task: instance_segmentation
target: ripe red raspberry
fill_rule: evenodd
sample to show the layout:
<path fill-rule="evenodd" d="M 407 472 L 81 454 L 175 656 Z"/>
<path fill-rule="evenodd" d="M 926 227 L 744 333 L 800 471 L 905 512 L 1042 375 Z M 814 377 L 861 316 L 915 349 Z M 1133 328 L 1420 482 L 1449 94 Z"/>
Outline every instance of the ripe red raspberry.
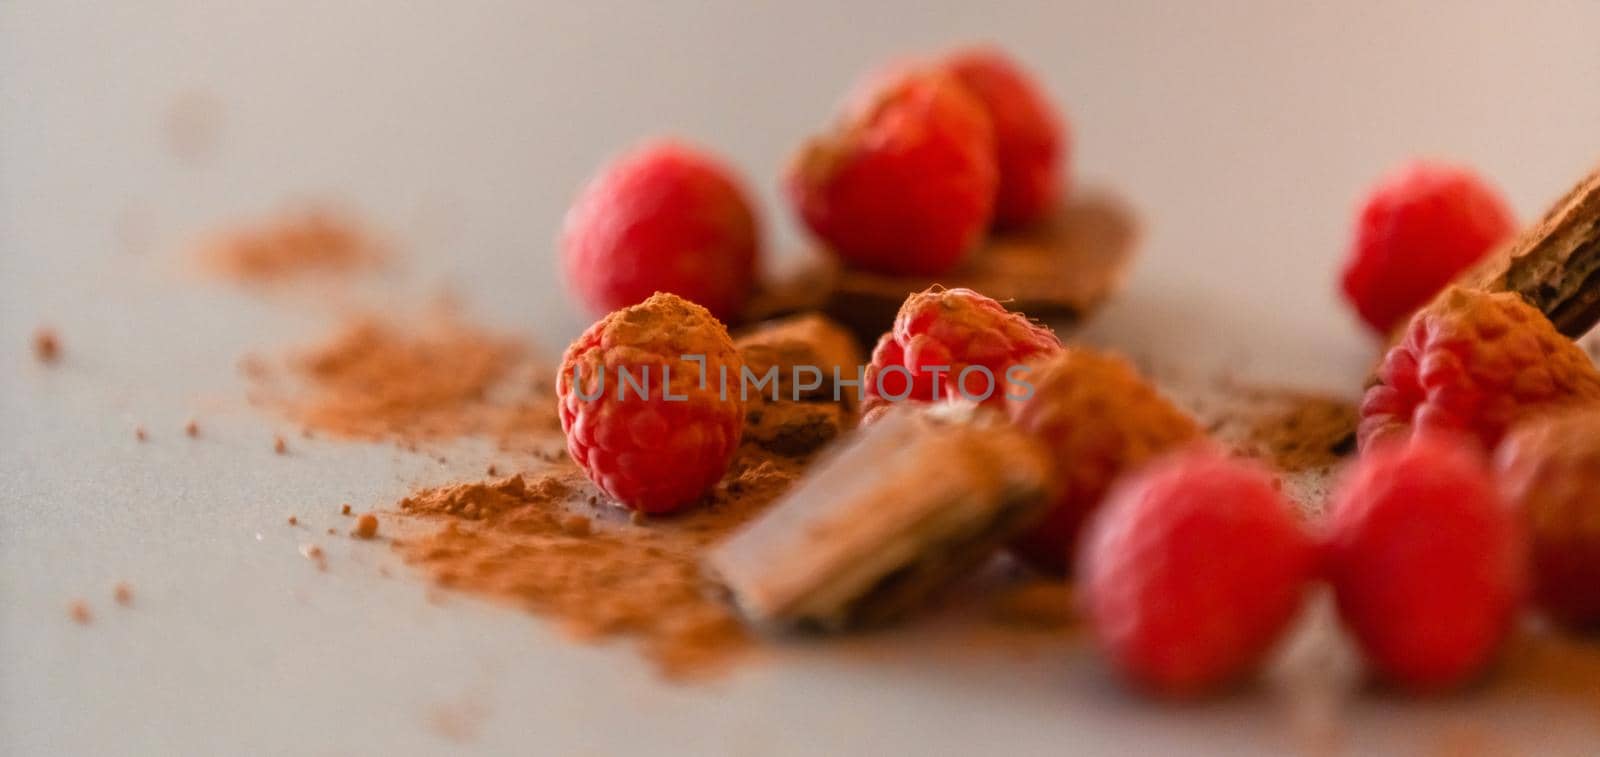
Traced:
<path fill-rule="evenodd" d="M 1316 569 L 1316 551 L 1264 469 L 1211 451 L 1196 448 L 1159 460 L 1117 485 L 1103 508 L 1091 518 L 1077 565 L 1094 634 L 1119 670 L 1136 684 L 1156 694 L 1178 697 L 1200 695 L 1243 677 L 1257 667 L 1299 611 L 1305 588 Z"/>
<path fill-rule="evenodd" d="M 956 52 L 945 61 L 945 68 L 982 102 L 993 124 L 999 173 L 999 184 L 995 207 L 996 226 L 1015 228 L 1035 223 L 1049 216 L 1064 189 L 1063 180 L 1069 160 L 1070 138 L 1063 122 L 1036 83 L 1008 57 L 997 49 L 980 48 Z"/>
<path fill-rule="evenodd" d="M 713 487 L 725 472 L 741 436 L 746 409 L 738 388 L 743 363 L 724 327 L 703 308 L 674 295 L 658 293 L 637 305 L 614 312 L 595 324 L 567 348 L 558 378 L 559 415 L 571 457 L 601 490 L 629 508 L 649 513 L 669 513 L 697 500 Z M 725 370 L 727 390 L 722 390 Z"/>
<path fill-rule="evenodd" d="M 759 248 L 758 227 L 746 194 L 731 170 L 712 157 L 675 141 L 655 141 L 632 150 L 605 166 L 583 189 L 566 215 L 561 242 L 566 278 L 588 308 L 599 314 L 640 303 L 656 291 L 671 292 L 704 306 L 720 319 L 737 318 L 754 284 Z"/>
<path fill-rule="evenodd" d="M 1467 169 L 1414 160 L 1384 177 L 1371 191 L 1358 216 L 1356 232 L 1343 273 L 1342 289 L 1360 315 L 1376 332 L 1387 334 L 1412 312 L 1426 304 L 1441 289 L 1515 231 L 1514 217 L 1496 191 Z"/>
<path fill-rule="evenodd" d="M 848 264 L 867 270 L 900 275 L 936 275 L 950 270 L 970 253 L 991 221 L 998 178 L 992 127 L 981 103 L 950 76 L 933 70 L 915 69 L 906 72 L 878 91 L 870 104 L 845 113 L 843 123 L 830 134 L 809 142 L 787 170 L 786 189 L 804 223 Z"/>
<path fill-rule="evenodd" d="M 1406 689 L 1423 691 L 1444 689 L 1464 682 L 1489 663 L 1507 635 L 1525 585 L 1525 545 L 1515 520 L 1470 441 L 1437 436 L 1383 444 L 1364 453 L 1344 477 L 1334 495 L 1325 529 L 1325 562 L 1344 624 L 1353 632 L 1371 666 L 1385 678 Z"/>
<path fill-rule="evenodd" d="M 1046 518 L 1012 545 L 1015 552 L 1037 568 L 1058 574 L 1069 568 L 1083 522 L 1096 510 L 1115 480 L 1154 457 L 1204 435 L 1194 420 L 1163 397 L 1124 359 L 1080 347 L 1070 347 L 1031 363 L 1025 378 L 1033 387 L 1031 398 L 1007 403 L 1014 424 L 1044 442 L 1056 461 L 1059 492 L 1054 508 Z"/>
<path fill-rule="evenodd" d="M 1493 449 L 1504 432 L 1518 419 L 1561 405 L 1600 400 L 1600 374 L 1586 353 L 1557 331 L 1541 313 L 1514 294 L 1453 288 L 1413 318 L 1403 339 L 1388 352 L 1362 404 L 1358 437 L 1363 450 L 1380 437 L 1435 431 L 1462 432 L 1475 436 L 1487 451 Z"/>
<path fill-rule="evenodd" d="M 1518 426 L 1506 436 L 1495 456 L 1500 489 L 1515 509 L 1529 538 L 1533 572 L 1533 599 L 1556 621 L 1579 630 L 1600 630 L 1600 408 L 1577 413 L 1538 419 Z"/>
<path fill-rule="evenodd" d="M 891 331 L 879 339 L 865 374 L 863 414 L 891 402 L 967 398 L 1001 407 L 1007 393 L 1020 394 L 1026 387 L 1012 387 L 1007 377 L 1008 369 L 1061 348 L 1060 340 L 1048 329 L 1006 309 L 995 300 L 966 288 L 945 289 L 938 286 L 910 295 L 899 310 Z M 1014 378 L 1026 378 L 1020 370 Z"/>

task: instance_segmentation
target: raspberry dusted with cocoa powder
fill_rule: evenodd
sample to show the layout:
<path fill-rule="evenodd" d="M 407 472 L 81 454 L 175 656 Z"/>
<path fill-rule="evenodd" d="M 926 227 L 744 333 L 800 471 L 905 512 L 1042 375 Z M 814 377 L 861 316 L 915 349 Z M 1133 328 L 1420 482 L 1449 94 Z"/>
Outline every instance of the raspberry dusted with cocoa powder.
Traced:
<path fill-rule="evenodd" d="M 865 374 L 863 413 L 867 413 L 892 402 L 965 398 L 997 405 L 1003 403 L 1007 394 L 1018 394 L 1026 389 L 1016 382 L 1026 377 L 1026 370 L 1019 368 L 1026 361 L 1061 349 L 1060 341 L 1049 329 L 1003 307 L 999 302 L 966 288 L 946 289 L 938 286 L 910 295 L 900 308 L 891 330 L 879 340 Z"/>
<path fill-rule="evenodd" d="M 565 217 L 561 243 L 566 278 L 586 306 L 598 314 L 637 304 L 658 291 L 670 292 L 704 306 L 720 319 L 737 318 L 751 290 L 756 276 L 759 248 L 758 226 L 748 196 L 731 169 L 709 155 L 674 141 L 657 141 L 643 145 L 607 164 L 582 191 Z"/>
<path fill-rule="evenodd" d="M 1600 401 L 1600 373 L 1582 349 L 1560 334 L 1540 312 L 1513 294 L 1453 288 L 1413 318 L 1403 339 L 1389 351 L 1363 401 L 1358 436 L 1363 450 L 1379 437 L 1438 431 L 1464 433 L 1475 436 L 1486 450 L 1493 449 L 1504 432 L 1519 419 L 1559 406 Z"/>
<path fill-rule="evenodd" d="M 1062 120 L 1037 84 L 1006 55 L 995 48 L 977 48 L 957 52 L 945 60 L 944 67 L 983 104 L 993 126 L 999 178 L 995 207 L 996 226 L 1014 228 L 1036 223 L 1049 216 L 1064 190 L 1063 179 L 1069 163 L 1070 137 Z"/>
<path fill-rule="evenodd" d="M 1465 682 L 1491 661 L 1508 633 L 1525 588 L 1526 573 L 1524 536 L 1470 440 L 1436 436 L 1384 443 L 1365 453 L 1344 476 L 1333 497 L 1324 533 L 1324 565 L 1336 595 L 1341 617 L 1358 641 L 1369 664 L 1386 679 L 1406 689 L 1425 691 L 1445 689 Z"/>
<path fill-rule="evenodd" d="M 740 440 L 745 412 L 740 386 L 743 364 L 725 328 L 705 309 L 673 294 L 657 293 L 640 304 L 614 312 L 595 324 L 566 349 L 557 382 L 560 419 L 571 457 L 600 489 L 634 511 L 655 514 L 675 511 L 703 497 L 723 475 Z"/>
<path fill-rule="evenodd" d="M 1118 485 L 1088 526 L 1077 566 L 1087 610 L 1098 641 L 1120 671 L 1139 686 L 1159 695 L 1181 697 L 1203 694 L 1243 677 L 1258 666 L 1298 612 L 1305 588 L 1316 571 L 1316 550 L 1263 468 L 1209 450 L 1194 449 L 1158 461 Z"/>
<path fill-rule="evenodd" d="M 1037 568 L 1057 574 L 1069 568 L 1082 524 L 1098 507 L 1115 480 L 1159 454 L 1204 435 L 1194 420 L 1161 395 L 1123 358 L 1080 347 L 1070 347 L 1032 363 L 1026 379 L 1033 389 L 1029 398 L 1008 403 L 1011 419 L 1021 429 L 1044 442 L 1056 464 L 1059 494 L 1049 515 L 1012 545 L 1015 552 Z"/>
<path fill-rule="evenodd" d="M 936 275 L 952 269 L 972 251 L 992 220 L 998 177 L 993 129 L 982 104 L 952 77 L 936 70 L 916 69 L 896 74 L 888 84 L 876 90 L 869 104 L 844 114 L 844 122 L 831 133 L 807 143 L 791 163 L 785 180 L 787 193 L 805 224 L 847 264 L 866 270 L 895 275 Z"/>
<path fill-rule="evenodd" d="M 1355 236 L 1342 277 L 1342 289 L 1364 321 L 1378 333 L 1387 333 L 1516 230 L 1513 216 L 1498 193 L 1468 169 L 1413 160 L 1383 178 L 1371 191 L 1359 214 Z"/>
<path fill-rule="evenodd" d="M 1542 418 L 1519 425 L 1508 434 L 1496 452 L 1496 469 L 1501 490 L 1518 514 L 1529 537 L 1533 572 L 1533 599 L 1549 616 L 1566 626 L 1582 630 L 1600 629 L 1600 408 Z"/>

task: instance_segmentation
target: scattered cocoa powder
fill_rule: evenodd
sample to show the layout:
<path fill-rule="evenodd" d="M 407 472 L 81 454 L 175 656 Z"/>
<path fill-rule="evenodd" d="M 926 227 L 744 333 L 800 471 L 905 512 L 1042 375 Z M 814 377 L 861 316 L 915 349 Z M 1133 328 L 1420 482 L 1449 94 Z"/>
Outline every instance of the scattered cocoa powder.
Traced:
<path fill-rule="evenodd" d="M 75 622 L 81 625 L 86 625 L 92 622 L 93 616 L 90 607 L 86 601 L 81 599 L 78 599 L 71 602 L 68 607 L 69 617 Z"/>
<path fill-rule="evenodd" d="M 135 427 L 134 434 L 137 441 L 142 443 L 148 440 L 148 435 L 146 429 L 141 425 Z"/>
<path fill-rule="evenodd" d="M 341 515 L 347 516 L 352 514 L 352 506 L 348 503 L 346 503 L 341 506 Z"/>
<path fill-rule="evenodd" d="M 287 522 L 289 525 L 294 526 L 298 524 L 297 516 L 290 514 L 287 519 Z"/>
<path fill-rule="evenodd" d="M 378 519 L 371 513 L 363 513 L 357 518 L 355 526 L 351 531 L 351 535 L 361 539 L 371 539 L 377 536 L 379 524 Z"/>
<path fill-rule="evenodd" d="M 131 606 L 133 599 L 133 588 L 128 582 L 118 582 L 113 589 L 113 598 L 119 605 L 126 606 Z"/>
<path fill-rule="evenodd" d="M 186 435 L 191 438 L 196 438 L 199 434 L 199 427 L 197 421 L 191 419 L 185 425 L 184 430 Z"/>
<path fill-rule="evenodd" d="M 577 637 L 596 640 L 619 636 L 637 639 L 644 654 L 669 677 L 692 677 L 718 670 L 749 648 L 751 640 L 738 618 L 705 584 L 698 565 L 703 549 L 761 510 L 799 474 L 799 464 L 746 448 L 740 451 L 727 478 L 704 504 L 682 515 L 650 519 L 641 525 L 613 506 L 592 504 L 594 488 L 575 467 L 563 466 L 550 473 L 528 477 L 522 475 L 420 491 L 398 503 L 404 513 L 442 522 L 440 529 L 396 545 L 404 559 L 425 571 L 439 585 L 507 600 L 554 619 Z"/>
<path fill-rule="evenodd" d="M 418 323 L 364 316 L 347 323 L 330 340 L 295 355 L 289 362 L 295 384 L 287 387 L 271 385 L 271 376 L 259 379 L 257 397 L 306 427 L 340 438 L 395 441 L 414 451 L 417 443 L 473 436 L 491 436 L 507 448 L 525 448 L 532 439 L 547 440 L 557 429 L 553 391 L 546 382 L 531 379 L 550 370 L 530 358 L 531 350 L 513 339 L 465 324 L 448 310 L 423 315 Z"/>
<path fill-rule="evenodd" d="M 325 208 L 312 208 L 287 212 L 258 223 L 242 225 L 219 233 L 200 246 L 199 259 L 203 268 L 214 275 L 244 283 L 275 283 L 312 273 L 338 274 L 376 267 L 388 257 L 385 248 L 351 218 Z"/>
<path fill-rule="evenodd" d="M 274 442 L 274 451 L 276 454 L 283 455 L 287 453 L 287 447 L 285 439 L 281 436 L 276 436 Z"/>
<path fill-rule="evenodd" d="M 61 350 L 59 338 L 54 330 L 48 327 L 40 327 L 34 333 L 32 342 L 34 354 L 38 361 L 47 365 L 56 363 L 59 359 Z"/>
<path fill-rule="evenodd" d="M 303 544 L 299 550 L 302 556 L 314 563 L 319 570 L 326 570 L 327 566 L 325 551 L 319 546 L 315 544 Z"/>

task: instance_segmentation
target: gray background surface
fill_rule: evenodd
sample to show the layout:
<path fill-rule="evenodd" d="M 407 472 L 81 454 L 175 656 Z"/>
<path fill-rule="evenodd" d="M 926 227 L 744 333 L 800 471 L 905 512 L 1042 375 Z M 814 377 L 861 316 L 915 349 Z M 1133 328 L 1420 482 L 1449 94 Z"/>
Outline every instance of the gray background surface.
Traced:
<path fill-rule="evenodd" d="M 1461 159 L 1494 178 L 1526 220 L 1600 159 L 1600 5 L 1592 3 L 977 3 L 409 4 L 394 2 L 187 3 L 0 2 L 0 751 L 10 754 L 483 753 L 1035 753 L 1278 750 L 1294 746 L 1268 696 L 1243 697 L 1199 708 L 1161 709 L 1124 696 L 1081 650 L 1031 658 L 903 652 L 861 660 L 800 650 L 705 686 L 664 687 L 625 650 L 572 647 L 527 615 L 462 599 L 427 603 L 419 581 L 377 578 L 386 550 L 329 539 L 330 573 L 318 573 L 295 552 L 304 535 L 282 526 L 291 511 L 317 527 L 336 524 L 337 502 L 384 506 L 417 484 L 477 474 L 482 458 L 456 454 L 448 465 L 382 447 L 296 441 L 289 457 L 270 454 L 281 425 L 241 405 L 240 354 L 323 334 L 340 301 L 313 295 L 246 296 L 186 273 L 181 250 L 196 233 L 307 197 L 337 200 L 390 231 L 405 248 L 405 267 L 376 291 L 454 289 L 476 316 L 557 349 L 587 323 L 557 285 L 553 238 L 574 188 L 607 156 L 649 135 L 676 133 L 725 154 L 763 197 L 770 246 L 790 250 L 800 239 L 774 188 L 785 159 L 859 73 L 895 54 L 997 40 L 1030 66 L 1072 118 L 1079 180 L 1116 189 L 1140 208 L 1148 234 L 1133 285 L 1085 337 L 1205 372 L 1224 366 L 1247 377 L 1353 392 L 1373 349 L 1334 293 L 1354 200 L 1387 166 L 1416 153 Z M 1345 714 L 1347 748 L 1418 753 L 1470 723 L 1519 750 L 1582 752 L 1597 736 L 1593 710 L 1532 697 L 1465 696 L 1426 704 L 1366 696 Z M 220 141 L 204 161 L 175 161 L 164 137 L 173 103 L 199 97 L 217 105 Z M 27 358 L 29 333 L 42 322 L 61 330 L 69 356 L 48 371 Z M 97 609 L 93 626 L 70 624 L 64 606 L 81 595 Z M 108 594 L 118 579 L 138 587 L 135 609 L 115 609 Z M 206 425 L 202 441 L 182 439 L 182 422 L 197 414 Z M 136 424 L 149 426 L 151 442 L 134 444 Z"/>

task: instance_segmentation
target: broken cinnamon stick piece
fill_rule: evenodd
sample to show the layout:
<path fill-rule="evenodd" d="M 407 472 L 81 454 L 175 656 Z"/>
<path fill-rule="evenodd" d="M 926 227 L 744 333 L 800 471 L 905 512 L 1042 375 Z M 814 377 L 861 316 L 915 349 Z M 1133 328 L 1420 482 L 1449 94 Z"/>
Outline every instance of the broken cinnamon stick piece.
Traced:
<path fill-rule="evenodd" d="M 918 606 L 931 594 L 992 554 L 994 550 L 1042 515 L 1047 505 L 1053 470 L 1045 451 L 992 410 L 969 405 L 915 406 L 894 406 L 877 422 L 835 446 L 768 511 L 708 553 L 704 569 L 725 588 L 742 615 L 754 625 L 774 629 L 811 628 L 834 630 L 889 621 Z"/>
<path fill-rule="evenodd" d="M 1493 292 L 1506 291 L 1515 292 L 1542 311 L 1564 335 L 1575 338 L 1587 333 L 1600 319 L 1600 169 L 1596 169 L 1550 208 L 1542 218 L 1509 244 L 1470 271 L 1460 283 Z"/>

